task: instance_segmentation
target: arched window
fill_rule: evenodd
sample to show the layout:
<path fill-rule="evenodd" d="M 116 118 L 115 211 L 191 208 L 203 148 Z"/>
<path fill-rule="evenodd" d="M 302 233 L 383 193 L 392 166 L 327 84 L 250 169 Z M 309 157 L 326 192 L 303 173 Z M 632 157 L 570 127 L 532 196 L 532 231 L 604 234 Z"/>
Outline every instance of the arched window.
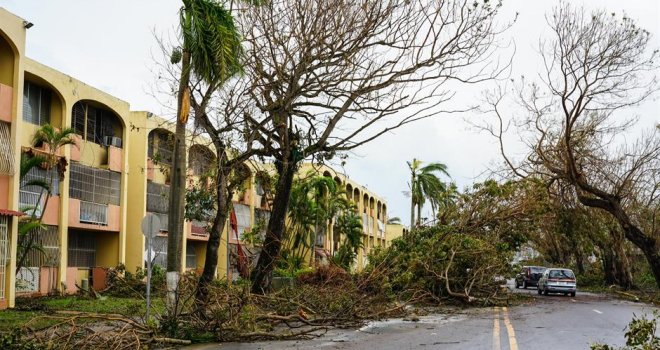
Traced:
<path fill-rule="evenodd" d="M 174 135 L 172 132 L 162 129 L 153 129 L 148 136 L 148 157 L 152 159 L 155 162 L 169 164 L 171 163 L 174 149 Z"/>
<path fill-rule="evenodd" d="M 210 169 L 211 164 L 215 161 L 215 156 L 212 151 L 205 146 L 199 145 L 192 145 L 189 151 L 189 167 L 192 171 L 193 175 L 199 176 L 204 174 L 208 174 Z"/>
<path fill-rule="evenodd" d="M 107 146 L 122 147 L 122 139 L 121 139 L 123 128 L 120 120 L 115 113 L 107 109 L 87 102 L 80 101 L 73 105 L 72 115 L 73 127 L 76 133 L 81 136 L 84 140 Z"/>

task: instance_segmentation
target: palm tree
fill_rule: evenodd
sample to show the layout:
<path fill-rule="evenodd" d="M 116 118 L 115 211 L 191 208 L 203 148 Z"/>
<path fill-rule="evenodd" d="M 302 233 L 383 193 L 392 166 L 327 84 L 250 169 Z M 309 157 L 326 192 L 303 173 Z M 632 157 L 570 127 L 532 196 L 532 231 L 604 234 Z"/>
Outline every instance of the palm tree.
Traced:
<path fill-rule="evenodd" d="M 441 163 L 430 163 L 422 167 L 423 162 L 417 159 L 413 159 L 413 161 L 407 163 L 411 173 L 410 191 L 411 201 L 411 229 L 415 224 L 415 209 L 417 209 L 417 226 L 421 225 L 421 212 L 424 205 L 428 199 L 434 211 L 439 206 L 443 193 L 446 189 L 445 183 L 439 179 L 439 175 L 445 175 L 449 177 L 446 165 Z"/>
<path fill-rule="evenodd" d="M 348 201 L 345 197 L 343 192 L 333 179 L 325 176 L 314 176 L 310 173 L 308 177 L 294 181 L 290 195 L 290 204 L 288 210 L 286 232 L 284 239 L 284 246 L 290 250 L 286 256 L 293 260 L 302 262 L 312 248 L 314 247 L 320 227 L 327 227 L 331 219 L 340 211 L 348 206 Z"/>
<path fill-rule="evenodd" d="M 343 243 L 336 252 L 333 258 L 334 263 L 348 271 L 355 258 L 359 250 L 363 245 L 362 237 L 363 233 L 363 226 L 360 216 L 356 213 L 354 203 L 351 207 L 347 208 L 341 212 L 337 219 L 337 222 L 335 226 L 335 234 L 343 237 Z"/>
<path fill-rule="evenodd" d="M 45 155 L 24 156 L 21 160 L 20 171 L 21 187 L 35 187 L 41 189 L 36 205 L 20 209 L 28 215 L 19 221 L 18 234 L 19 232 L 16 274 L 21 269 L 30 252 L 35 250 L 43 253 L 43 249 L 35 243 L 36 236 L 44 227 L 42 221 L 45 210 L 52 193 L 51 185 L 55 179 L 52 171 L 48 171 L 48 179 L 34 179 L 26 182 L 22 181 L 32 169 L 38 166 L 49 170 L 57 167 L 58 181 L 61 180 L 66 170 L 67 161 L 62 157 L 58 156 L 59 150 L 66 145 L 76 145 L 75 141 L 72 136 L 76 133 L 74 129 L 70 128 L 59 130 L 47 123 L 37 130 L 33 138 L 33 146 L 43 145 L 47 151 Z"/>
<path fill-rule="evenodd" d="M 177 272 L 181 270 L 181 248 L 185 208 L 186 152 L 185 134 L 191 103 L 190 88 L 191 74 L 210 86 L 209 91 L 213 91 L 236 73 L 241 71 L 240 56 L 242 51 L 240 37 L 234 25 L 231 12 L 214 0 L 183 0 L 183 6 L 180 11 L 180 26 L 182 41 L 181 48 L 174 50 L 171 60 L 173 64 L 182 63 L 177 98 L 177 118 L 172 165 L 169 208 L 167 272 Z"/>
<path fill-rule="evenodd" d="M 387 220 L 387 224 L 401 224 L 401 218 L 397 217 L 392 217 Z"/>

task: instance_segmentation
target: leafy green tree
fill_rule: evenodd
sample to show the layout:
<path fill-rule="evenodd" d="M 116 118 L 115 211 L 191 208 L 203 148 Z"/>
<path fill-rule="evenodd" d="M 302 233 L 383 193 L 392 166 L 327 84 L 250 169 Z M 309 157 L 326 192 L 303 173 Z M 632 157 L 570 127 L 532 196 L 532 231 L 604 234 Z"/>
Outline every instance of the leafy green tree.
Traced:
<path fill-rule="evenodd" d="M 447 189 L 446 184 L 440 179 L 440 175 L 449 176 L 446 165 L 441 163 L 433 163 L 423 166 L 423 162 L 417 159 L 413 159 L 412 162 L 407 162 L 411 175 L 410 187 L 411 207 L 411 227 L 421 225 L 421 212 L 423 207 L 427 200 L 431 205 L 434 213 L 440 204 Z M 417 216 L 415 224 L 415 208 L 417 211 Z"/>

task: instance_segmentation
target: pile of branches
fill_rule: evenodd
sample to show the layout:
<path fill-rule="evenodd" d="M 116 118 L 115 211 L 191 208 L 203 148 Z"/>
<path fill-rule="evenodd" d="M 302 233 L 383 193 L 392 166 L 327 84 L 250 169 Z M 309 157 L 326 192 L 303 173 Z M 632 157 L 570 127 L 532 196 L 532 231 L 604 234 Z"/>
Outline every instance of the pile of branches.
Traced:
<path fill-rule="evenodd" d="M 290 339 L 308 339 L 321 335 L 331 328 L 346 328 L 360 326 L 368 320 L 386 317 L 403 316 L 405 303 L 396 302 L 393 298 L 372 292 L 367 286 L 373 282 L 369 278 L 352 276 L 340 268 L 331 265 L 317 267 L 313 271 L 299 276 L 294 284 L 268 294 L 251 294 L 249 284 L 228 285 L 224 283 L 216 283 L 209 288 L 209 303 L 194 308 L 178 316 L 174 332 L 168 335 L 175 337 L 185 337 L 185 334 L 204 334 L 208 340 L 219 341 L 275 340 Z M 180 290 L 181 296 L 186 300 L 185 294 L 195 292 Z"/>
<path fill-rule="evenodd" d="M 485 305 L 501 304 L 507 300 L 507 290 L 502 288 L 501 276 L 506 276 L 510 268 L 508 262 L 511 254 L 496 239 L 458 232 L 453 227 L 442 225 L 413 231 L 402 239 L 395 240 L 388 249 L 378 250 L 370 256 L 370 269 L 379 270 L 383 277 L 380 286 L 382 293 L 387 293 L 424 299 L 436 302 L 450 302 L 457 301 L 464 304 Z"/>
<path fill-rule="evenodd" d="M 187 345 L 192 343 L 188 340 L 174 339 L 160 336 L 156 329 L 134 319 L 118 314 L 105 314 L 61 311 L 54 314 L 35 317 L 21 328 L 16 330 L 9 336 L 5 336 L 0 342 L 6 349 L 55 349 L 59 350 L 90 349 L 122 350 L 139 349 L 160 345 Z M 45 322 L 53 323 L 45 328 L 38 328 L 34 325 Z M 3 344 L 2 341 L 11 343 Z"/>

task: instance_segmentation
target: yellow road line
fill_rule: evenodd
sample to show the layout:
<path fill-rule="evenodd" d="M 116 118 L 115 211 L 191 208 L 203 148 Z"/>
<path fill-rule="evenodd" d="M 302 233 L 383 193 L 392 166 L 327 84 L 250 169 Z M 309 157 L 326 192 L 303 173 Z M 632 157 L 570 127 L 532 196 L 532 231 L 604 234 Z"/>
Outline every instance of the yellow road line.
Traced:
<path fill-rule="evenodd" d="M 506 327 L 508 335 L 509 345 L 509 349 L 512 350 L 518 350 L 516 337 L 515 336 L 515 332 L 513 327 L 509 319 L 508 315 L 508 311 L 507 307 L 503 307 L 504 323 Z"/>
<path fill-rule="evenodd" d="M 494 314 L 493 335 L 493 343 L 492 350 L 501 350 L 500 337 L 499 313 L 499 307 L 495 307 L 494 310 Z"/>

